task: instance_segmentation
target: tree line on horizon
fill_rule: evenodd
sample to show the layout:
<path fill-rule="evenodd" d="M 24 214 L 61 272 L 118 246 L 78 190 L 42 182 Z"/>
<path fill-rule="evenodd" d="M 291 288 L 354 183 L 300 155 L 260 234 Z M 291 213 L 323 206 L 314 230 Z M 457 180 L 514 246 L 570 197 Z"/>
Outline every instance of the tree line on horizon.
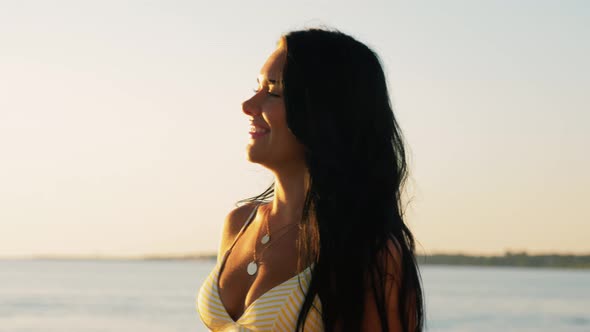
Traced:
<path fill-rule="evenodd" d="M 507 266 L 530 267 L 568 268 L 590 268 L 590 255 L 555 254 L 530 255 L 523 251 L 514 253 L 509 251 L 501 256 L 483 256 L 460 254 L 444 254 L 438 253 L 427 255 L 422 254 L 417 256 L 418 263 L 428 265 L 466 265 L 489 266 Z"/>
<path fill-rule="evenodd" d="M 530 255 L 525 252 L 512 252 L 508 251 L 502 255 L 490 256 L 482 256 L 458 253 L 456 254 L 445 253 L 417 254 L 416 258 L 419 265 L 444 265 L 501 266 L 534 267 L 561 268 L 571 268 L 590 269 L 590 254 L 544 254 Z M 114 256 L 71 256 L 49 255 L 41 255 L 30 257 L 28 259 L 57 260 L 151 260 L 155 261 L 162 260 L 216 260 L 218 255 L 202 253 L 203 254 L 182 254 L 178 255 L 156 254 L 130 257 Z"/>
<path fill-rule="evenodd" d="M 562 254 L 549 254 L 529 255 L 526 251 L 518 252 L 514 252 L 507 251 L 503 255 L 489 256 L 484 256 L 464 254 L 452 254 L 444 253 L 422 254 L 415 255 L 419 265 L 456 265 L 479 266 L 505 266 L 528 267 L 567 268 L 582 268 L 580 269 L 590 268 L 590 254 L 586 255 Z M 216 254 L 208 255 L 190 255 L 179 259 L 207 259 L 216 260 Z"/>

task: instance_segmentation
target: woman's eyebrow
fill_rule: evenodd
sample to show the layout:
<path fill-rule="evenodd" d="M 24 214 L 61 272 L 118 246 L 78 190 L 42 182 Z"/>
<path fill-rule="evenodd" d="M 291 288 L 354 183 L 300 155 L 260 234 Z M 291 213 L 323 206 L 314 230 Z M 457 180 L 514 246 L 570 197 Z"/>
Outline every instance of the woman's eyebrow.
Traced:
<path fill-rule="evenodd" d="M 279 80 L 271 79 L 266 78 L 262 76 L 257 78 L 257 82 L 260 83 L 260 78 L 262 78 L 262 80 L 268 82 L 272 84 L 277 84 L 277 82 L 281 82 Z"/>

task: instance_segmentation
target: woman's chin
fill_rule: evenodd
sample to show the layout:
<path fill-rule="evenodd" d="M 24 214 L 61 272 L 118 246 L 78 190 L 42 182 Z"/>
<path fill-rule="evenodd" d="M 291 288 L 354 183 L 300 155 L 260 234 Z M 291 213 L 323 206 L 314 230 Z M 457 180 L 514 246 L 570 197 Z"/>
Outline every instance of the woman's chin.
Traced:
<path fill-rule="evenodd" d="M 259 148 L 258 148 L 251 143 L 247 145 L 246 150 L 246 158 L 249 162 L 256 163 L 261 163 L 263 160 L 262 154 Z"/>

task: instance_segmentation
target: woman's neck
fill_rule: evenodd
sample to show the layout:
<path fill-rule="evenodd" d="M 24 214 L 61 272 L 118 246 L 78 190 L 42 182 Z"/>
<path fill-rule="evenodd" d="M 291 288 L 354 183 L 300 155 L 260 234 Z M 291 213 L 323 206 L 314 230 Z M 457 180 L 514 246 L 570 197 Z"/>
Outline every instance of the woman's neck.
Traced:
<path fill-rule="evenodd" d="M 305 196 L 308 186 L 308 173 L 306 168 L 294 168 L 286 172 L 275 173 L 274 199 L 271 203 L 270 217 L 274 220 L 274 225 L 285 225 L 289 223 L 300 222 Z"/>

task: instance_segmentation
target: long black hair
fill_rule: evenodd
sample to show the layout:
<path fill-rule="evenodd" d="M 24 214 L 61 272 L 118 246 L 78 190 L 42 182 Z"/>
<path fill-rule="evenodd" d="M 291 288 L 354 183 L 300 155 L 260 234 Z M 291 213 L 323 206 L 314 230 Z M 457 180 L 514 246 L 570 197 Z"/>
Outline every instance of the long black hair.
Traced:
<path fill-rule="evenodd" d="M 308 29 L 288 33 L 281 38 L 281 45 L 287 50 L 287 60 L 283 69 L 284 99 L 288 127 L 305 148 L 305 158 L 309 176 L 298 242 L 300 268 L 314 264 L 310 283 L 297 322 L 297 331 L 302 330 L 309 310 L 314 310 L 313 301 L 317 294 L 320 298 L 322 319 L 326 331 L 333 331 L 337 321 L 344 331 L 360 331 L 362 322 L 366 295 L 372 289 L 383 331 L 388 331 L 387 318 L 389 314 L 400 315 L 403 331 L 422 331 L 424 327 L 424 305 L 420 274 L 415 256 L 414 236 L 404 223 L 401 193 L 408 174 L 404 141 L 401 130 L 393 114 L 384 73 L 378 57 L 370 48 L 346 34 L 334 30 Z M 398 245 L 401 271 L 397 271 L 399 287 L 398 313 L 386 313 L 385 291 L 386 271 L 382 258 L 389 240 Z M 243 201 L 256 201 L 273 196 L 274 183 L 261 194 Z"/>

